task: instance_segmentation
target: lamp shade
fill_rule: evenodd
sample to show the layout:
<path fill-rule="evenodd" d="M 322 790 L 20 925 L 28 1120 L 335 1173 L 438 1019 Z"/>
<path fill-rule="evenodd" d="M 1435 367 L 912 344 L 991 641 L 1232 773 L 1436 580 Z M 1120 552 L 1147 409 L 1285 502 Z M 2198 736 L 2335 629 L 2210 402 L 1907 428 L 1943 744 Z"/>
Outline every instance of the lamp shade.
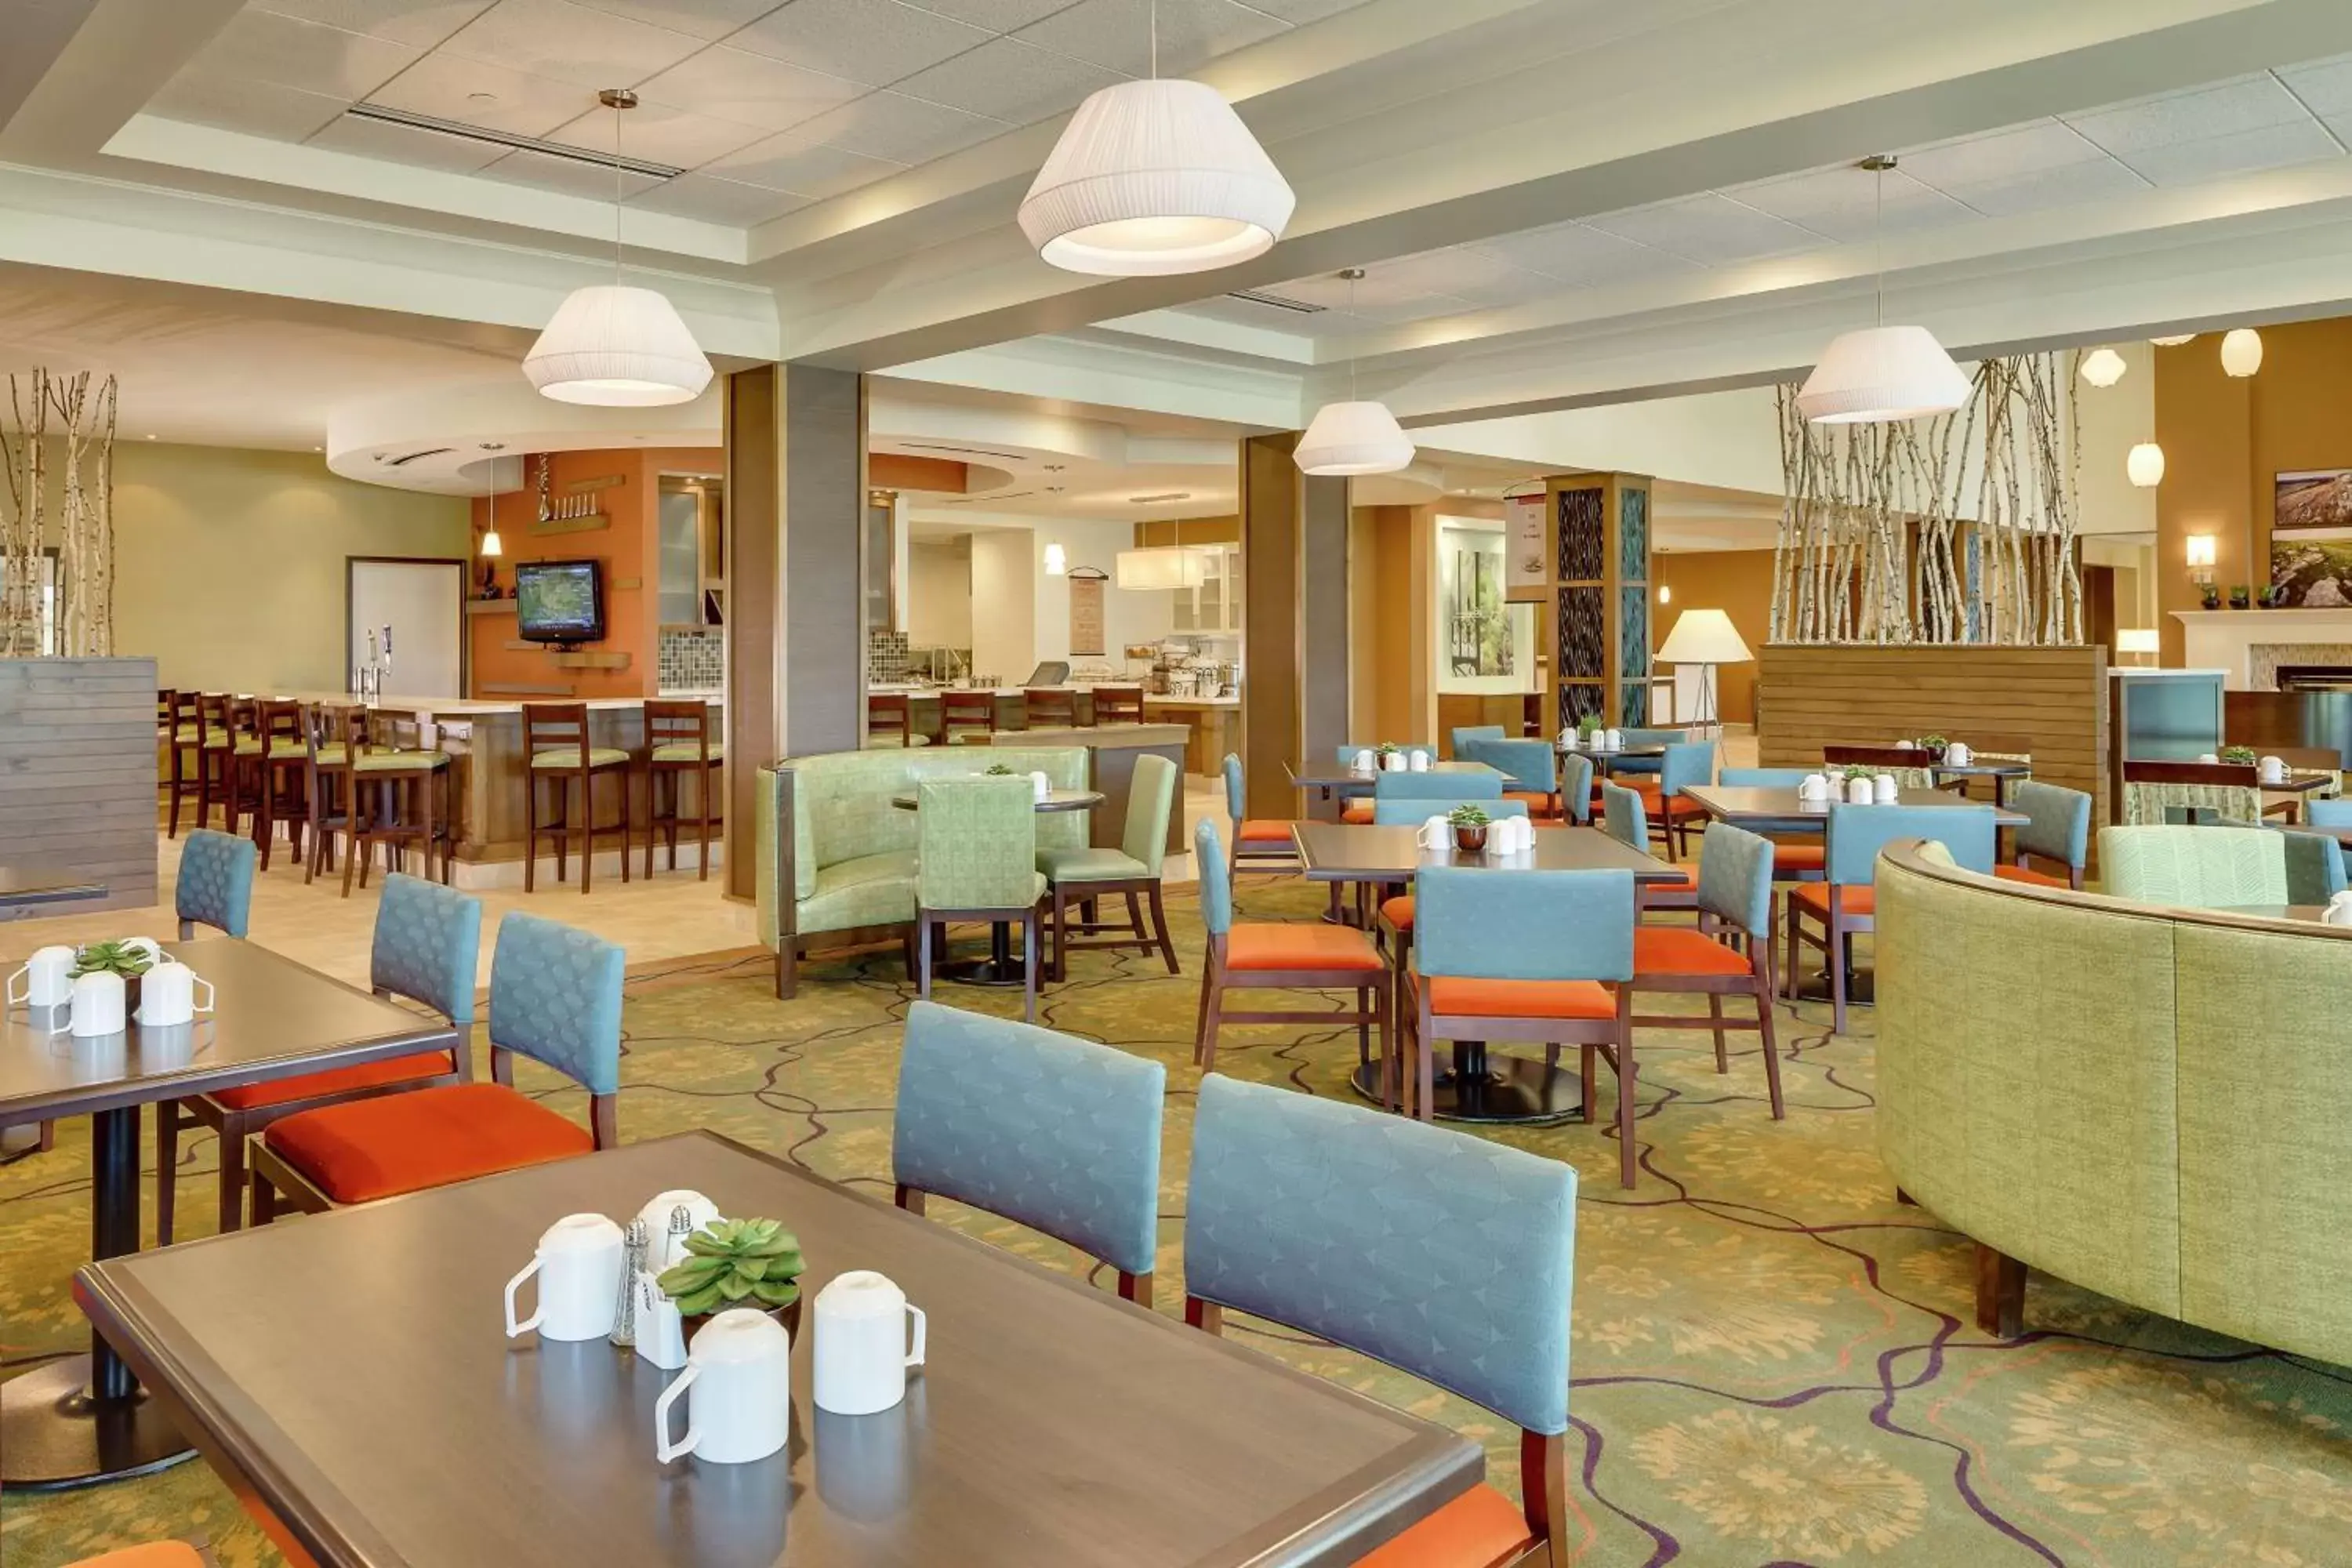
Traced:
<path fill-rule="evenodd" d="M 1683 611 L 1654 657 L 1660 663 L 1719 665 L 1750 662 L 1754 657 L 1725 611 L 1719 609 L 1694 607 Z"/>
<path fill-rule="evenodd" d="M 481 558 L 497 558 L 502 556 L 502 542 L 496 527 L 487 529 L 481 539 L 478 553 Z"/>
<path fill-rule="evenodd" d="M 1342 402 L 1325 405 L 1316 415 L 1296 447 L 1295 459 L 1299 468 L 1307 474 L 1327 477 L 1371 475 L 1396 472 L 1412 465 L 1417 448 L 1385 405 L 1377 402 Z"/>
<path fill-rule="evenodd" d="M 2094 386 L 2103 388 L 2114 385 L 2125 375 L 2128 367 L 2122 356 L 2112 348 L 2101 347 L 2084 357 L 2078 372 L 2083 380 Z"/>
<path fill-rule="evenodd" d="M 2159 633 L 2154 628 L 2118 628 L 2116 634 L 2116 646 L 2117 653 L 2129 654 L 2153 654 L 2160 651 Z"/>
<path fill-rule="evenodd" d="M 2258 332 L 2252 329 L 2235 329 L 2224 335 L 2220 351 L 2221 363 L 2226 374 L 2236 378 L 2250 377 L 2257 373 L 2263 362 L 2263 346 Z"/>
<path fill-rule="evenodd" d="M 1201 586 L 1205 581 L 1205 563 L 1200 552 L 1174 545 L 1118 552 L 1115 563 L 1117 585 L 1129 590 L 1190 589 Z"/>
<path fill-rule="evenodd" d="M 1067 558 L 1065 547 L 1059 542 L 1050 542 L 1044 548 L 1044 568 L 1048 575 L 1066 575 L 1067 568 Z"/>
<path fill-rule="evenodd" d="M 1801 390 L 1797 403 L 1805 418 L 1814 423 L 1868 423 L 1894 421 L 1950 412 L 1967 403 L 1973 385 L 1929 331 L 1919 326 L 1890 326 L 1853 331 L 1833 340 Z"/>
<path fill-rule="evenodd" d="M 1080 105 L 1034 180 L 1017 214 L 1021 228 L 1045 261 L 1071 271 L 1105 276 L 1140 276 L 1190 273 L 1234 264 L 1265 253 L 1280 237 L 1297 199 L 1280 173 L 1223 97 L 1208 85 L 1181 79 L 1125 81 L 1094 92 Z"/>
<path fill-rule="evenodd" d="M 714 371 L 673 305 L 657 290 L 619 285 L 596 285 L 575 289 L 561 305 L 523 361 L 524 374 L 542 395 L 567 403 L 610 406 L 654 406 L 691 401 L 708 386 Z"/>
<path fill-rule="evenodd" d="M 2165 456 L 2159 445 L 2150 442 L 2135 445 L 2126 455 L 2126 475 L 2132 484 L 2140 488 L 2152 488 L 2161 483 L 2165 471 Z"/>
<path fill-rule="evenodd" d="M 2148 341 L 2155 346 L 2165 347 L 2179 346 L 2194 341 L 2196 334 L 2191 333 L 2152 338 Z"/>

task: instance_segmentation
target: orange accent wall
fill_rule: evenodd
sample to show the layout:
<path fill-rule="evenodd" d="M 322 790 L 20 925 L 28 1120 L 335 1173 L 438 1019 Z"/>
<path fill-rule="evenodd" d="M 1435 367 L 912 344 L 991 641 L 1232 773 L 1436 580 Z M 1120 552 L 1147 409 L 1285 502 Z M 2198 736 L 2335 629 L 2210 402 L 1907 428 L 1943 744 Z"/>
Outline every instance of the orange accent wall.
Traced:
<path fill-rule="evenodd" d="M 570 686 L 578 698 L 640 698 L 656 693 L 657 681 L 655 617 L 657 580 L 656 485 L 662 474 L 722 475 L 724 452 L 719 448 L 635 448 L 552 454 L 551 492 L 560 499 L 567 483 L 617 476 L 623 482 L 595 493 L 601 510 L 612 519 L 609 529 L 536 535 L 538 456 L 527 458 L 524 489 L 494 498 L 503 553 L 497 563 L 499 582 L 510 607 L 514 565 L 527 561 L 601 559 L 606 605 L 606 637 L 583 651 L 628 652 L 632 662 L 624 669 L 559 668 L 546 649 L 509 647 L 520 641 L 512 612 L 469 615 L 472 695 L 484 699 L 516 695 L 485 689 L 493 685 Z M 481 575 L 478 544 L 492 512 L 488 498 L 473 501 L 476 584 Z"/>
<path fill-rule="evenodd" d="M 870 488 L 963 495 L 969 489 L 969 465 L 960 460 L 885 452 L 868 451 L 866 482 Z"/>
<path fill-rule="evenodd" d="M 1653 554 L 1653 582 L 1671 592 L 1669 604 L 1653 606 L 1657 645 L 1662 647 L 1683 610 L 1693 607 L 1723 609 L 1752 652 L 1760 656 L 1769 636 L 1773 553 L 1770 550 L 1710 552 L 1659 552 Z M 1759 668 L 1757 664 L 1718 666 L 1716 675 L 1720 718 L 1727 722 L 1753 723 L 1756 717 L 1755 693 Z"/>

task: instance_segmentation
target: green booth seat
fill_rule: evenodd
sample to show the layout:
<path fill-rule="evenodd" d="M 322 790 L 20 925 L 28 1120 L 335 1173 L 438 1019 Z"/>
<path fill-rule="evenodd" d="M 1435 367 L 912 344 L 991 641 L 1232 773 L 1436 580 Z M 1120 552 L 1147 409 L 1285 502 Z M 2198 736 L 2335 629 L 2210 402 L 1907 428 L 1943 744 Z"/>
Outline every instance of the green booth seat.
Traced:
<path fill-rule="evenodd" d="M 813 951 L 853 946 L 895 935 L 910 947 L 916 921 L 919 813 L 894 806 L 892 797 L 914 793 L 923 779 L 974 774 L 1000 763 L 1022 774 L 1043 771 L 1056 790 L 1089 787 L 1089 752 L 1082 747 L 869 749 L 795 758 L 759 770 L 755 867 L 760 941 L 776 955 L 776 994 L 788 999 L 795 994 L 799 958 Z M 1037 816 L 1036 833 L 1039 851 L 1082 848 L 1090 839 L 1089 813 L 1060 812 Z"/>

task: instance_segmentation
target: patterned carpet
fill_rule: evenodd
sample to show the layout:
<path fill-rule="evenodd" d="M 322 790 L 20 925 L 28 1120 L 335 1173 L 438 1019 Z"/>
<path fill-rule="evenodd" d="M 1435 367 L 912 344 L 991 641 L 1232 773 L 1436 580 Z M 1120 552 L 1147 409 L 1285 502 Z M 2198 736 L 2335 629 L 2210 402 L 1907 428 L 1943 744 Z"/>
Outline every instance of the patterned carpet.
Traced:
<path fill-rule="evenodd" d="M 2027 1298 L 2028 1337 L 1990 1344 L 1970 1324 L 1972 1251 L 1922 1212 L 1897 1207 L 1873 1150 L 1870 1013 L 1856 1013 L 1856 1037 L 1831 1037 L 1824 1006 L 1782 1012 L 1790 1115 L 1770 1121 L 1753 1037 L 1718 1078 L 1705 1033 L 1643 1032 L 1641 1187 L 1622 1191 L 1611 1138 L 1580 1125 L 1499 1135 L 1578 1166 L 1583 1179 L 1575 1304 L 1573 1534 L 1593 1564 L 2241 1564 L 2326 1568 L 2352 1562 L 2352 1374 L 2186 1329 L 2037 1276 Z M 812 966 L 797 1004 L 772 1000 L 764 959 L 721 957 L 632 979 L 621 1121 L 625 1137 L 705 1125 L 886 1193 L 898 1023 L 909 992 L 892 955 Z M 1180 1310 L 1181 1207 L 1195 1084 L 1189 1054 L 1198 974 L 1170 977 L 1141 957 L 1086 954 L 1047 1001 L 1047 1021 L 1170 1065 L 1160 1310 Z M 0 1349 L 16 1371 L 81 1339 L 65 1281 L 88 1247 L 86 1125 L 71 1124 L 58 1152 L 0 1169 Z M 278 1560 L 201 1462 L 108 1489 L 0 1502 L 0 1563 L 38 1568 L 143 1538 L 204 1534 L 230 1568 Z M 1243 1323 L 1234 1331 L 1272 1355 L 1469 1433 L 1489 1445 L 1491 1476 L 1515 1489 L 1515 1434 L 1477 1410 L 1349 1352 Z M 1355 1054 L 1351 1031 L 1257 1027 L 1228 1032 L 1221 1069 L 1338 1098 Z M 1080 1266 L 1066 1248 L 943 1203 L 934 1215 L 1058 1268 Z M 1319 901 L 1297 884 L 1255 883 L 1244 891 L 1245 914 L 1307 918 Z M 213 1148 L 189 1144 L 185 1210 L 208 1216 Z M 946 987 L 943 1001 L 1017 1016 L 1019 994 Z M 1171 900 L 1188 972 L 1202 948 L 1192 901 Z"/>

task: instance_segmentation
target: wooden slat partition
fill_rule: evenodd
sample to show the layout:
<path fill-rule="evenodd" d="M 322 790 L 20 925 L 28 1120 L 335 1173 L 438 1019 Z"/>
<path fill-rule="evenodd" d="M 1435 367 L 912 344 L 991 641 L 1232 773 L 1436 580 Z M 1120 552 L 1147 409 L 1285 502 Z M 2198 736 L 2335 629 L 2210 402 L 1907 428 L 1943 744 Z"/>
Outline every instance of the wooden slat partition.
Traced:
<path fill-rule="evenodd" d="M 151 658 L 0 658 L 0 865 L 54 869 L 105 883 L 108 898 L 69 906 L 71 912 L 152 906 L 157 900 L 157 747 L 155 662 Z"/>
<path fill-rule="evenodd" d="M 1877 647 L 1774 644 L 1761 649 L 1759 687 L 1759 756 L 1762 766 L 1819 766 L 1826 745 L 1888 745 L 1896 740 L 1937 732 L 1974 745 L 1979 735 L 2018 737 L 2030 742 L 2034 777 L 2094 795 L 2094 824 L 2109 821 L 2106 759 L 2108 710 L 2105 647 Z"/>

